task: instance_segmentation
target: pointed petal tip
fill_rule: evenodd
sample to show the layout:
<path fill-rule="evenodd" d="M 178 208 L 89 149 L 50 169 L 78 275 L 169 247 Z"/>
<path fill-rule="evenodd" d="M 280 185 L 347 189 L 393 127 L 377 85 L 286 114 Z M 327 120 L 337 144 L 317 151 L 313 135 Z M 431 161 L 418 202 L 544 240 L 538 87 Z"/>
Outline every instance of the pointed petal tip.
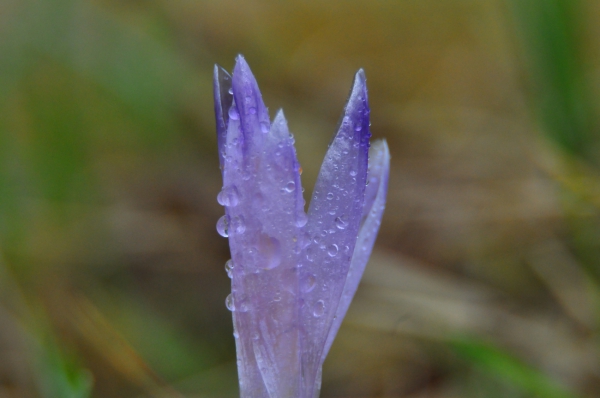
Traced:
<path fill-rule="evenodd" d="M 367 99 L 366 96 L 366 76 L 363 68 L 360 68 L 356 73 L 354 79 L 352 90 L 350 97 L 357 96 L 355 95 L 365 94 L 365 100 Z"/>
<path fill-rule="evenodd" d="M 387 143 L 387 141 L 385 138 L 383 139 L 374 140 L 371 146 L 373 151 L 383 151 L 385 157 L 390 158 L 389 147 Z"/>
<path fill-rule="evenodd" d="M 213 73 L 215 78 L 221 77 L 225 77 L 225 78 L 229 77 L 230 78 L 231 76 L 227 70 L 223 67 L 218 64 L 215 64 L 213 69 Z"/>
<path fill-rule="evenodd" d="M 366 82 L 366 77 L 365 72 L 363 68 L 360 68 L 356 73 L 355 77 L 357 78 L 355 79 L 362 81 L 363 83 Z"/>
<path fill-rule="evenodd" d="M 273 124 L 280 123 L 282 122 L 287 123 L 287 121 L 285 117 L 284 112 L 282 108 L 280 108 L 277 112 L 273 121 Z"/>
<path fill-rule="evenodd" d="M 271 125 L 271 129 L 270 131 L 273 137 L 277 137 L 280 140 L 284 139 L 287 140 L 290 135 L 286 118 L 285 118 L 283 110 L 279 109 Z"/>
<path fill-rule="evenodd" d="M 243 55 L 239 54 L 238 55 L 235 60 L 235 65 L 233 71 L 234 75 L 237 71 L 237 73 L 243 72 L 252 74 L 249 64 L 248 64 Z"/>

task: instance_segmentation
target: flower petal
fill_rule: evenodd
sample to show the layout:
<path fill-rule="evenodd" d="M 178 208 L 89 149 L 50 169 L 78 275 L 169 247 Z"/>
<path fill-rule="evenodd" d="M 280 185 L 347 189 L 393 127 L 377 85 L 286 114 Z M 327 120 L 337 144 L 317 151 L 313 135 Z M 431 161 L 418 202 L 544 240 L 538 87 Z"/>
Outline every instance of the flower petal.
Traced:
<path fill-rule="evenodd" d="M 385 207 L 388 185 L 390 162 L 389 150 L 385 139 L 374 142 L 369 152 L 369 183 L 366 188 L 365 195 L 365 206 L 363 210 L 363 218 L 350 266 L 343 291 L 332 326 L 329 332 L 322 357 L 323 362 L 328 353 L 354 296 L 373 248 Z"/>
<path fill-rule="evenodd" d="M 292 139 L 282 112 L 278 113 L 271 127 L 268 122 L 268 114 L 254 77 L 244 59 L 238 56 L 232 79 L 234 101 L 229 116 L 224 173 L 224 190 L 235 191 L 239 197 L 236 205 L 225 207 L 233 265 L 232 276 L 232 306 L 238 341 L 241 397 L 254 397 L 254 392 L 260 390 L 255 370 L 257 366 L 266 389 L 270 397 L 298 396 L 300 368 L 298 319 L 298 274 L 297 270 L 302 219 L 306 217 L 304 213 L 299 168 Z"/>
<path fill-rule="evenodd" d="M 214 101 L 218 149 L 219 159 L 221 168 L 223 167 L 223 163 L 225 150 L 226 133 L 229 120 L 228 112 L 232 104 L 233 96 L 229 91 L 231 88 L 231 77 L 227 71 L 216 64 L 214 67 L 213 81 Z"/>
<path fill-rule="evenodd" d="M 300 310 L 305 343 L 302 348 L 302 361 L 304 380 L 304 396 L 310 397 L 314 395 L 315 383 L 322 363 L 321 359 L 326 339 L 333 321 L 344 286 L 360 225 L 366 184 L 369 140 L 369 111 L 365 75 L 361 69 L 356 76 L 338 131 L 334 137 L 322 165 L 309 208 L 307 230 L 311 241 L 305 252 L 306 256 L 302 260 L 300 285 L 303 298 L 303 304 Z"/>

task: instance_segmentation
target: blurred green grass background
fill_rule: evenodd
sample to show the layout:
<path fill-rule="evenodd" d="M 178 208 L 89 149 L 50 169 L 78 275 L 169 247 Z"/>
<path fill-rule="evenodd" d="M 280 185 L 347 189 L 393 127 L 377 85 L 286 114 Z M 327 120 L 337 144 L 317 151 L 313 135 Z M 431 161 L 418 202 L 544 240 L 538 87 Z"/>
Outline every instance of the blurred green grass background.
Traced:
<path fill-rule="evenodd" d="M 216 234 L 215 224 L 222 211 L 215 198 L 220 188 L 212 99 L 212 66 L 216 62 L 231 70 L 236 54 L 244 54 L 256 76 L 271 114 L 283 107 L 296 140 L 304 186 L 310 193 L 357 68 L 366 68 L 374 138 L 387 138 L 392 156 L 390 192 L 380 235 L 362 284 L 325 366 L 322 397 L 403 397 L 418 398 L 499 397 L 579 398 L 600 396 L 599 306 L 600 302 L 600 45 L 600 6 L 594 1 L 556 0 L 336 1 L 52 0 L 3 0 L 0 4 L 0 397 L 234 397 L 238 395 L 231 317 L 224 304 L 230 285 L 223 266 L 228 257 L 228 243 Z"/>

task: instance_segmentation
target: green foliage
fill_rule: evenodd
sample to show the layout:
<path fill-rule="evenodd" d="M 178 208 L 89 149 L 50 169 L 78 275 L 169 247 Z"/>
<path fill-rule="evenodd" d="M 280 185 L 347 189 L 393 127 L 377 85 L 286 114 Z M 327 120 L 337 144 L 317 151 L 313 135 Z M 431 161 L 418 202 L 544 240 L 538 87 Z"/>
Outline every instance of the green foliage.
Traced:
<path fill-rule="evenodd" d="M 87 398 L 91 396 L 93 384 L 93 378 L 91 373 L 80 366 L 74 357 L 66 355 L 55 342 L 50 339 L 39 349 L 38 366 L 38 370 L 37 374 L 40 393 L 43 398 Z"/>
<path fill-rule="evenodd" d="M 525 0 L 512 2 L 519 27 L 524 39 L 524 60 L 530 64 L 530 74 L 535 86 L 534 104 L 548 137 L 557 145 L 569 153 L 584 157 L 595 162 L 593 156 L 598 154 L 594 150 L 597 146 L 599 138 L 595 128 L 590 96 L 582 52 L 582 3 L 578 0 Z"/>
<path fill-rule="evenodd" d="M 462 338 L 451 341 L 450 346 L 459 356 L 468 361 L 478 368 L 492 376 L 511 384 L 534 397 L 541 398 L 578 398 L 578 395 L 572 393 L 555 380 L 543 372 L 532 367 L 506 351 L 477 339 L 467 338 Z"/>

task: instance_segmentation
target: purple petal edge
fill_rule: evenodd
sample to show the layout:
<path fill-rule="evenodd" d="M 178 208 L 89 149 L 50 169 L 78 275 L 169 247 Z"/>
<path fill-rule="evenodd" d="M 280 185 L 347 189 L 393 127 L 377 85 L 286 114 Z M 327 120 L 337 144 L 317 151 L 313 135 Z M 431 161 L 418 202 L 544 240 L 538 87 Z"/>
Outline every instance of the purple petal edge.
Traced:
<path fill-rule="evenodd" d="M 360 229 L 343 292 L 332 326 L 329 332 L 323 353 L 322 360 L 324 361 L 335 338 L 357 289 L 372 251 L 377 235 L 385 208 L 389 177 L 390 161 L 389 149 L 386 140 L 379 140 L 373 143 L 369 153 L 369 184 L 366 188 L 365 197 L 365 207 L 363 211 L 363 222 Z"/>
<path fill-rule="evenodd" d="M 255 78 L 243 57 L 238 57 L 232 77 L 233 104 L 230 109 L 225 148 L 227 152 L 224 161 L 224 190 L 238 193 L 235 205 L 227 206 L 229 242 L 232 256 L 232 298 L 230 307 L 234 313 L 240 382 L 240 390 L 242 398 L 299 396 L 300 384 L 300 360 L 297 293 L 298 287 L 298 242 L 301 231 L 300 222 L 304 215 L 299 167 L 290 133 L 283 113 L 279 111 L 272 125 Z"/>
<path fill-rule="evenodd" d="M 232 104 L 233 96 L 229 91 L 232 83 L 230 74 L 223 68 L 218 65 L 214 65 L 213 82 L 214 106 L 215 111 L 218 151 L 220 166 L 222 170 L 225 153 L 226 134 L 228 126 L 229 120 L 228 112 Z"/>
<path fill-rule="evenodd" d="M 236 106 L 244 140 L 242 149 L 246 155 L 252 152 L 257 153 L 261 151 L 265 138 L 266 133 L 270 130 L 270 121 L 268 111 L 263 101 L 262 96 L 256 80 L 247 63 L 243 56 L 239 55 L 236 59 L 232 77 L 232 86 L 233 96 Z"/>
<path fill-rule="evenodd" d="M 308 213 L 307 233 L 310 240 L 302 262 L 300 282 L 302 302 L 300 310 L 300 319 L 304 337 L 302 351 L 304 397 L 313 397 L 317 392 L 318 386 L 316 384 L 322 363 L 321 359 L 327 336 L 331 327 L 342 293 L 361 222 L 366 183 L 370 132 L 368 98 L 364 72 L 361 68 L 356 74 L 352 89 L 337 131 L 330 145 L 322 165 L 314 190 Z"/>

